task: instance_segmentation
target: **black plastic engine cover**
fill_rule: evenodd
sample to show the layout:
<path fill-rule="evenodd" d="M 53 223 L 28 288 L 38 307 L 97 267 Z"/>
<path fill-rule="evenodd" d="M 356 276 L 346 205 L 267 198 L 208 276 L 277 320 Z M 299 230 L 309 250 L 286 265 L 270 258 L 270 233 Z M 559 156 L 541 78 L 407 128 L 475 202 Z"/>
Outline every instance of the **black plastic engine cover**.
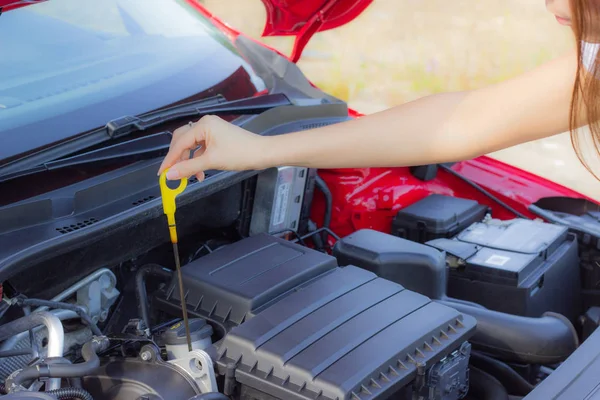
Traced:
<path fill-rule="evenodd" d="M 372 272 L 354 266 L 338 267 L 335 258 L 272 236 L 257 235 L 225 247 L 182 268 L 189 313 L 225 323 L 224 337 L 210 351 L 221 375 L 225 375 L 228 367 L 235 366 L 235 379 L 246 393 L 250 387 L 260 398 L 295 399 L 362 399 L 383 398 L 402 391 L 417 377 L 417 365 L 422 365 L 426 371 L 443 358 L 460 349 L 475 331 L 475 319 L 409 290 L 396 283 L 380 278 Z M 177 287 L 173 281 L 168 299 L 161 301 L 175 310 L 179 302 Z"/>
<path fill-rule="evenodd" d="M 418 362 L 429 367 L 458 348 L 474 331 L 476 323 L 474 319 L 408 290 L 395 283 L 379 278 L 375 274 L 353 266 L 336 269 L 300 290 L 288 296 L 228 333 L 219 347 L 217 361 L 223 369 L 230 363 L 237 363 L 236 381 L 280 399 L 318 399 L 383 398 L 399 390 L 416 378 Z"/>
<path fill-rule="evenodd" d="M 251 318 L 275 299 L 305 284 L 316 277 L 337 267 L 335 258 L 302 246 L 265 234 L 258 234 L 227 246 L 222 247 L 210 254 L 182 267 L 182 275 L 188 307 L 188 312 L 195 317 L 205 318 L 220 326 L 225 332 Z M 162 306 L 175 311 L 180 316 L 180 298 L 176 275 L 169 286 L 167 299 L 157 299 Z"/>

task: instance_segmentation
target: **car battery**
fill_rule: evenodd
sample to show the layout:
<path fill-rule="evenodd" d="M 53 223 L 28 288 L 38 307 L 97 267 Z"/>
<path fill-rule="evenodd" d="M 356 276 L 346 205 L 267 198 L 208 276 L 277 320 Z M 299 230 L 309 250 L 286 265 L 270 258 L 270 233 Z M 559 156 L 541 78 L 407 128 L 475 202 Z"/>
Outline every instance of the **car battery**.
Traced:
<path fill-rule="evenodd" d="M 484 222 L 475 223 L 452 239 L 436 239 L 426 244 L 446 252 L 449 261 L 448 296 L 477 303 L 494 310 L 522 316 L 538 317 L 547 312 L 554 312 L 562 314 L 573 321 L 581 314 L 581 289 L 577 239 L 566 227 L 541 222 L 522 219 L 503 221 L 490 219 Z"/>
<path fill-rule="evenodd" d="M 438 238 L 448 238 L 452 237 L 473 223 L 483 220 L 490 211 L 488 207 L 471 200 L 436 194 L 432 194 L 417 202 L 399 211 L 393 220 L 391 233 L 396 236 L 421 243 Z"/>

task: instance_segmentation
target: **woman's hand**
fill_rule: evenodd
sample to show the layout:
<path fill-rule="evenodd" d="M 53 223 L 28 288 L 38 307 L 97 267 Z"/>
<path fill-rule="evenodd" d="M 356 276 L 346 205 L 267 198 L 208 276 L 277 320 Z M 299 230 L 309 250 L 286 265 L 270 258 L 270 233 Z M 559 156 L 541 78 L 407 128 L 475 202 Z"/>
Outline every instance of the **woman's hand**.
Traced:
<path fill-rule="evenodd" d="M 225 121 L 217 116 L 205 116 L 195 123 L 186 125 L 175 130 L 169 151 L 159 169 L 159 175 L 167 168 L 167 179 L 175 180 L 196 175 L 199 181 L 204 180 L 204 171 L 212 169 L 222 170 L 239 171 L 264 168 L 264 138 Z M 195 150 L 191 159 L 190 152 Z"/>

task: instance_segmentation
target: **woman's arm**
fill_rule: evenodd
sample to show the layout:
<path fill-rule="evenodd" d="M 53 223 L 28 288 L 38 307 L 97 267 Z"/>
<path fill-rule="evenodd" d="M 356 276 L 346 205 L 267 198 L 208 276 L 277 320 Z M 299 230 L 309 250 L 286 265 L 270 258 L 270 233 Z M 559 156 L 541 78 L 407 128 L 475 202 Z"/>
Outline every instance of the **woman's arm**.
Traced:
<path fill-rule="evenodd" d="M 565 132 L 569 129 L 569 110 L 576 69 L 576 59 L 574 54 L 570 54 L 523 75 L 479 90 L 433 95 L 365 117 L 344 123 L 269 139 L 271 143 L 268 148 L 272 157 L 266 164 L 288 164 L 317 167 L 408 166 L 463 160 L 525 142 Z"/>
<path fill-rule="evenodd" d="M 176 131 L 171 148 L 159 172 L 171 166 L 171 178 L 189 176 L 208 169 L 240 170 L 247 169 L 261 169 L 282 165 L 293 165 L 319 168 L 395 166 L 410 166 L 464 160 L 518 144 L 564 132 L 569 129 L 569 112 L 577 65 L 575 51 L 569 54 L 516 78 L 478 90 L 433 95 L 374 114 L 350 121 L 305 131 L 271 137 L 263 137 L 255 135 L 215 117 L 204 117 L 192 128 L 182 127 Z M 186 150 L 201 144 L 206 149 L 191 160 L 185 160 Z"/>

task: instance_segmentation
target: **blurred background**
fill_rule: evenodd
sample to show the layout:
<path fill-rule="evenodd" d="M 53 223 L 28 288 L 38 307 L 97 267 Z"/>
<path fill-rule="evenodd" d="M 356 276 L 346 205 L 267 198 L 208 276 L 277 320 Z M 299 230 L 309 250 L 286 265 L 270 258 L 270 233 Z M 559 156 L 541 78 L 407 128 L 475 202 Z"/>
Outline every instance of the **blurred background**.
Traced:
<path fill-rule="evenodd" d="M 506 79 L 529 70 L 563 53 L 574 45 L 570 29 L 557 24 L 553 16 L 545 11 L 544 0 L 376 0 L 363 14 L 351 23 L 337 29 L 316 34 L 311 40 L 298 64 L 311 81 L 326 91 L 348 102 L 352 108 L 367 114 L 438 92 L 473 89 Z M 581 165 L 571 145 L 569 133 L 526 144 L 494 153 L 490 156 L 558 182 L 600 200 L 600 182 Z M 261 0 L 203 0 L 207 8 L 230 25 L 259 40 L 289 55 L 293 44 L 292 38 L 261 38 L 266 14 Z"/>

